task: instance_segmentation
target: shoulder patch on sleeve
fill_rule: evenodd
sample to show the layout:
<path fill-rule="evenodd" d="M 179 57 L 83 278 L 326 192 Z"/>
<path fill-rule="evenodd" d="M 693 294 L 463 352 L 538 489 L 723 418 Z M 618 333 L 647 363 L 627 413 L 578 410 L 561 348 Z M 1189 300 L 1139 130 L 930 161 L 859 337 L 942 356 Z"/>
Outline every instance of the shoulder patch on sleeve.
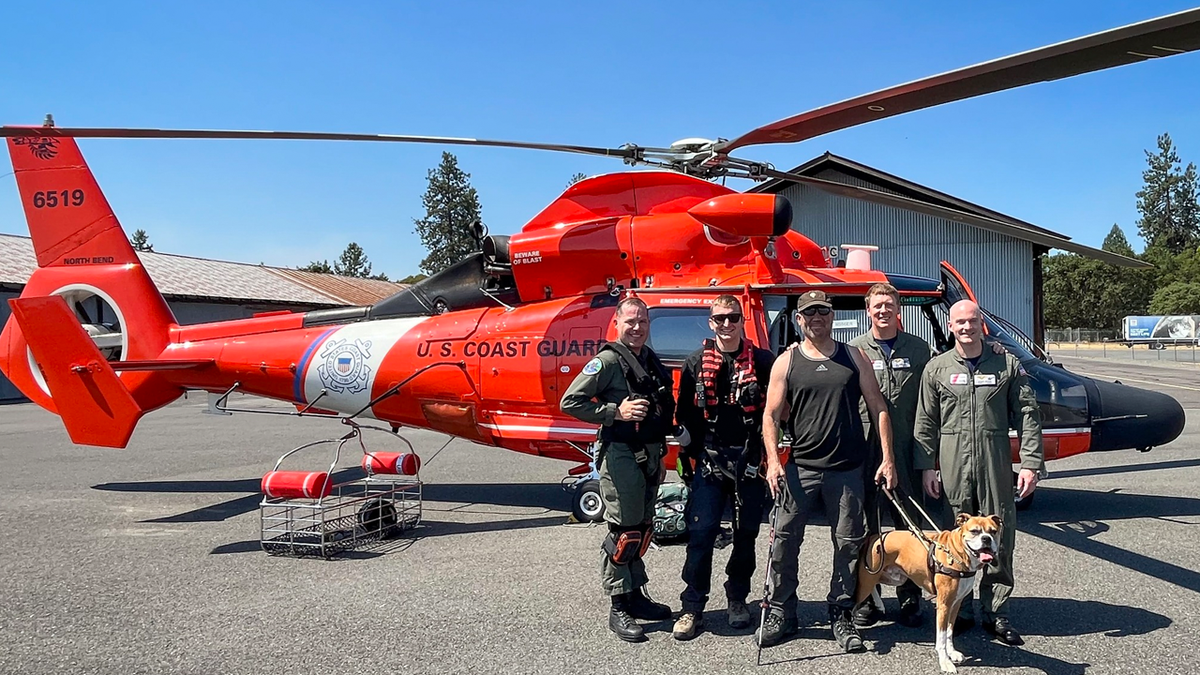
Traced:
<path fill-rule="evenodd" d="M 590 376 L 599 373 L 603 366 L 603 362 L 598 356 L 589 361 L 584 367 L 582 371 L 582 374 Z"/>

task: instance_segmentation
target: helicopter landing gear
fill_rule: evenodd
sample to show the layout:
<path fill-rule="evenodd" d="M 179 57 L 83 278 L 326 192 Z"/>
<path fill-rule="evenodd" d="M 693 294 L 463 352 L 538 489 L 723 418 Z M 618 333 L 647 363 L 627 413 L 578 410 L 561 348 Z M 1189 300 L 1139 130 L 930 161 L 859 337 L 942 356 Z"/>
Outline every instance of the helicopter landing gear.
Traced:
<path fill-rule="evenodd" d="M 572 499 L 572 513 L 576 520 L 583 522 L 600 522 L 604 519 L 605 507 L 600 494 L 599 480 L 590 476 L 586 476 L 572 487 L 573 492 Z"/>

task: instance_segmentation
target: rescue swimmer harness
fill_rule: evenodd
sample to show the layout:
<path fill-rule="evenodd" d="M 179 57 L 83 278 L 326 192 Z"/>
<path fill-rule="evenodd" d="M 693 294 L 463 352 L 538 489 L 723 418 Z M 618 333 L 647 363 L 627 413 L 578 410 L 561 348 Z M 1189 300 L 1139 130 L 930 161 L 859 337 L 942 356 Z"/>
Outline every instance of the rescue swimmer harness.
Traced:
<path fill-rule="evenodd" d="M 762 461 L 760 426 L 755 416 L 765 408 L 765 395 L 755 373 L 754 343 L 743 336 L 740 349 L 734 357 L 730 370 L 731 389 L 727 403 L 740 408 L 742 424 L 746 431 L 746 440 L 741 448 L 720 443 L 715 429 L 720 401 L 717 394 L 717 379 L 725 358 L 713 338 L 704 339 L 700 371 L 696 380 L 695 402 L 706 422 L 706 432 L 703 442 L 704 456 L 697 458 L 705 470 L 718 473 L 733 484 L 735 527 L 740 527 L 741 508 L 743 504 L 740 488 L 740 477 L 753 478 L 759 474 Z M 729 461 L 731 452 L 737 452 L 736 459 Z M 756 455 L 758 462 L 751 464 L 751 457 Z"/>
<path fill-rule="evenodd" d="M 958 579 L 974 577 L 979 570 L 972 570 L 970 564 L 961 560 L 947 547 L 926 535 L 921 529 L 916 526 L 907 512 L 887 487 L 879 486 L 880 490 L 884 493 L 905 522 L 909 531 L 921 542 L 928 555 L 928 567 L 932 576 L 938 574 Z M 909 501 L 939 534 L 943 531 L 911 495 L 907 495 Z M 886 553 L 885 542 L 886 536 L 895 530 L 880 534 L 877 544 L 879 550 L 881 570 Z M 952 565 L 960 565 L 963 569 L 957 569 L 943 563 L 936 555 L 938 551 L 942 552 Z M 879 569 L 873 570 L 867 565 L 867 571 L 873 574 L 879 573 Z M 880 504 L 877 500 L 877 513 Z M 877 514 L 877 523 L 881 521 Z"/>

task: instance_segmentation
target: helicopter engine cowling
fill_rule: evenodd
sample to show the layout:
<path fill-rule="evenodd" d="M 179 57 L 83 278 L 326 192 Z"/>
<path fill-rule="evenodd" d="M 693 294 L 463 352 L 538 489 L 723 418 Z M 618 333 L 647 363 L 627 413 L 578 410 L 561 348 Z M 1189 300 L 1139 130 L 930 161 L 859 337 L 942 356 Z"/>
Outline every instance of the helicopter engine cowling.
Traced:
<path fill-rule="evenodd" d="M 790 201 L 781 195 L 754 193 L 731 193 L 710 198 L 688 209 L 689 215 L 712 228 L 733 236 L 748 237 L 780 237 L 791 228 L 793 213 Z"/>

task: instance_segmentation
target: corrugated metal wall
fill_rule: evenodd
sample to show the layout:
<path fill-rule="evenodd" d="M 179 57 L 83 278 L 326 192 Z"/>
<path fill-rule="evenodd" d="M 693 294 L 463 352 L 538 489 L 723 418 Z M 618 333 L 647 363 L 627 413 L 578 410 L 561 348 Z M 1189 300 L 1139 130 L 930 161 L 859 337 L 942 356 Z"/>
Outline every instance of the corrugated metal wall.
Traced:
<path fill-rule="evenodd" d="M 0 374 L 0 403 L 20 402 L 26 400 L 19 390 L 2 374 Z M 6 291 L 0 291 L 0 329 L 6 324 L 11 312 L 8 302 L 8 300 L 18 297 L 18 293 Z"/>
<path fill-rule="evenodd" d="M 867 244 L 878 246 L 880 250 L 872 255 L 872 267 L 886 271 L 938 279 L 940 261 L 946 260 L 962 273 L 975 292 L 984 308 L 1008 320 L 1028 334 L 1033 333 L 1033 244 L 952 221 L 849 198 L 835 196 L 807 186 L 790 184 L 780 192 L 792 202 L 795 214 L 793 227 L 820 245 Z M 832 170 L 825 170 L 818 177 L 879 190 L 881 186 Z M 920 315 L 906 311 L 904 317 L 907 326 Z"/>

